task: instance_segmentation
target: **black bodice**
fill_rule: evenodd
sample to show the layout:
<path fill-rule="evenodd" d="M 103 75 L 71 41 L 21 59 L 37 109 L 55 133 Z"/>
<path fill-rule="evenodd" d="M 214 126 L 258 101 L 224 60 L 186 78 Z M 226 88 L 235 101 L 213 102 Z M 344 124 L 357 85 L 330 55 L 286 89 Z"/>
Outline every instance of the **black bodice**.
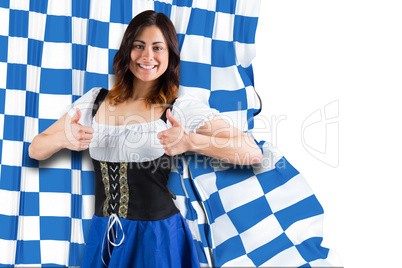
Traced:
<path fill-rule="evenodd" d="M 114 213 L 120 217 L 132 220 L 159 220 L 167 218 L 179 212 L 173 202 L 171 193 L 167 186 L 167 182 L 170 171 L 173 158 L 164 154 L 164 155 L 152 161 L 142 162 L 122 162 L 118 163 L 99 161 L 93 159 L 95 174 L 95 216 L 107 217 Z"/>

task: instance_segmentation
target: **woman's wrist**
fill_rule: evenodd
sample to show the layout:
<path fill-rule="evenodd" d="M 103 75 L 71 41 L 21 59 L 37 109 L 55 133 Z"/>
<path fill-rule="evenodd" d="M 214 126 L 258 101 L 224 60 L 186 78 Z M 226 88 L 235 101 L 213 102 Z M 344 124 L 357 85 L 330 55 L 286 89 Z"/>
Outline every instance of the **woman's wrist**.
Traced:
<path fill-rule="evenodd" d="M 203 135 L 197 133 L 189 132 L 188 137 L 188 151 L 191 151 L 203 154 L 205 153 L 205 150 L 209 145 L 211 141 L 210 140 L 211 138 L 207 136 Z"/>
<path fill-rule="evenodd" d="M 49 135 L 51 135 L 50 139 L 56 148 L 55 148 L 57 151 L 68 147 L 67 144 L 68 141 L 66 137 L 64 131 L 60 131 L 62 132 L 58 132 L 51 134 Z"/>
<path fill-rule="evenodd" d="M 196 136 L 197 134 L 192 132 L 188 132 L 184 135 L 186 135 L 187 145 L 187 151 L 191 151 L 195 152 L 196 148 L 195 144 L 194 143 L 195 139 L 196 141 Z"/>

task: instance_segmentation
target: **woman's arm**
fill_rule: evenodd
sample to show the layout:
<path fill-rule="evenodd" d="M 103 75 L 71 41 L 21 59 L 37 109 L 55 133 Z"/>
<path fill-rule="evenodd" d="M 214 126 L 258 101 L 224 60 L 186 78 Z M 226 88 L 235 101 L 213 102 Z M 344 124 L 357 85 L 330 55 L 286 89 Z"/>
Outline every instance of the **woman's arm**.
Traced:
<path fill-rule="evenodd" d="M 261 162 L 262 158 L 261 151 L 252 138 L 247 134 L 229 124 L 218 116 L 208 121 L 194 133 L 190 133 L 183 127 L 179 121 L 174 118 L 168 109 L 167 114 L 167 118 L 173 126 L 169 129 L 161 132 L 157 135 L 162 145 L 164 145 L 165 153 L 169 155 L 176 155 L 188 151 L 192 151 L 222 160 L 230 163 L 244 165 L 249 165 Z"/>
<path fill-rule="evenodd" d="M 55 153 L 64 148 L 72 150 L 79 151 L 87 149 L 92 139 L 92 134 L 94 131 L 92 127 L 84 126 L 77 124 L 81 116 L 81 112 L 77 107 L 75 116 L 73 118 L 67 113 L 43 132 L 35 136 L 29 147 L 29 156 L 34 159 L 41 160 L 47 159 Z"/>

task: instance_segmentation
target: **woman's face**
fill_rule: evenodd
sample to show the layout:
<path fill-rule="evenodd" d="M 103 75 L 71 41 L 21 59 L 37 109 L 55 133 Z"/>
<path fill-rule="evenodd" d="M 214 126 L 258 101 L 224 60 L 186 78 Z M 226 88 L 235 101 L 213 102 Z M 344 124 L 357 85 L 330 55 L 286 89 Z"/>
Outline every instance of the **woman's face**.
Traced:
<path fill-rule="evenodd" d="M 167 43 L 160 29 L 156 26 L 149 26 L 142 29 L 135 38 L 132 47 L 130 56 L 131 58 L 129 68 L 135 77 L 134 82 L 137 78 L 143 82 L 156 82 L 161 75 L 165 72 L 168 66 L 169 58 L 169 52 Z"/>

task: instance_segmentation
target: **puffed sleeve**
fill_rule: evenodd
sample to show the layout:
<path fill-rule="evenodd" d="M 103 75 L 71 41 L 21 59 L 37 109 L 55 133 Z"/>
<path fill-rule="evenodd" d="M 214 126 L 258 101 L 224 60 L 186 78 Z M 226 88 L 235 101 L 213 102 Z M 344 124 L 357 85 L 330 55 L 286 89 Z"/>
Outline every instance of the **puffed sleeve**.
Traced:
<path fill-rule="evenodd" d="M 97 87 L 98 88 L 93 88 L 82 96 L 68 107 L 68 113 L 72 118 L 76 113 L 76 108 L 79 108 L 82 114 L 80 119 L 78 122 L 79 124 L 87 126 L 91 126 L 92 124 L 92 110 L 95 100 L 99 93 L 101 88 Z"/>
<path fill-rule="evenodd" d="M 203 126 L 206 122 L 210 120 L 215 116 L 219 114 L 219 111 L 210 107 L 201 101 L 196 99 L 195 97 L 187 94 L 185 94 L 178 97 L 175 102 L 172 109 L 172 116 L 181 122 L 181 123 L 187 130 L 191 132 L 195 132 L 199 127 Z M 168 123 L 169 127 L 171 127 L 170 121 Z"/>

